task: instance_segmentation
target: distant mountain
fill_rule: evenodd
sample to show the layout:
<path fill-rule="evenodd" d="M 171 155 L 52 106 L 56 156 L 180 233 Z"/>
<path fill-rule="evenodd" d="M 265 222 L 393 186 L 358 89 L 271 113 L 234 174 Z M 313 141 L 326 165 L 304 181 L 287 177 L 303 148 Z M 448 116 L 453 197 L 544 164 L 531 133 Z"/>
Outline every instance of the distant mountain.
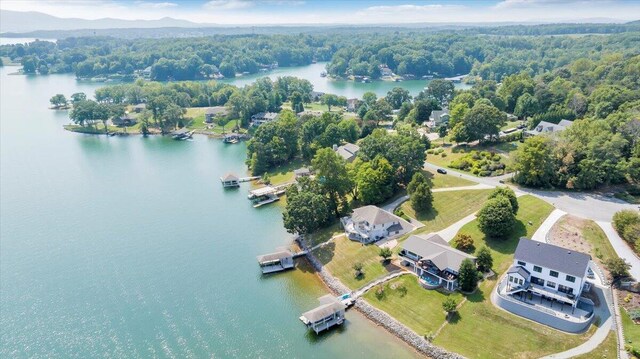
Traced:
<path fill-rule="evenodd" d="M 38 12 L 22 12 L 6 10 L 0 10 L 0 33 L 9 32 L 20 33 L 42 30 L 66 30 L 89 29 L 141 28 L 183 27 L 182 28 L 209 26 L 212 24 L 200 24 L 185 20 L 176 19 L 167 17 L 156 20 L 128 20 L 107 18 L 91 20 L 76 18 L 62 18 Z"/>

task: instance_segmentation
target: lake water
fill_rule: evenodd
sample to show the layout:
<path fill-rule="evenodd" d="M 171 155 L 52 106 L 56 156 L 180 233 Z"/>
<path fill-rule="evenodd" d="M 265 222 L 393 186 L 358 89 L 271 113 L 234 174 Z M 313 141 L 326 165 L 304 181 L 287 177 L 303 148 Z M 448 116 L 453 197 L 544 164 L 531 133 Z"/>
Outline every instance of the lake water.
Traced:
<path fill-rule="evenodd" d="M 428 80 L 414 80 L 398 82 L 386 81 L 374 81 L 367 83 L 332 79 L 328 77 L 321 77 L 320 75 L 325 69 L 326 63 L 317 63 L 305 66 L 278 68 L 265 73 L 253 74 L 231 79 L 225 79 L 223 82 L 241 86 L 251 83 L 261 77 L 267 76 L 273 79 L 283 76 L 294 76 L 307 79 L 313 84 L 315 91 L 335 94 L 349 98 L 361 98 L 365 92 L 374 92 L 378 97 L 382 97 L 386 95 L 388 91 L 395 87 L 401 87 L 407 89 L 411 94 L 415 96 L 427 86 Z M 454 85 L 460 89 L 470 88 L 471 86 L 462 83 L 458 83 Z"/>
<path fill-rule="evenodd" d="M 246 198 L 247 185 L 238 190 L 223 191 L 218 178 L 227 171 L 244 173 L 245 144 L 230 145 L 200 136 L 184 143 L 161 137 L 102 137 L 65 132 L 61 125 L 68 123 L 67 112 L 48 110 L 48 100 L 54 93 L 92 92 L 99 84 L 76 83 L 73 75 L 28 76 L 9 75 L 16 68 L 0 67 L 0 358 L 52 357 L 69 358 L 110 357 L 215 358 L 313 358 L 335 357 L 366 358 L 416 357 L 410 348 L 354 311 L 348 312 L 346 326 L 318 337 L 307 332 L 297 316 L 316 305 L 316 298 L 328 293 L 315 274 L 304 268 L 267 277 L 262 277 L 254 257 L 291 242 L 282 226 L 281 209 L 277 204 L 254 210 Z"/>

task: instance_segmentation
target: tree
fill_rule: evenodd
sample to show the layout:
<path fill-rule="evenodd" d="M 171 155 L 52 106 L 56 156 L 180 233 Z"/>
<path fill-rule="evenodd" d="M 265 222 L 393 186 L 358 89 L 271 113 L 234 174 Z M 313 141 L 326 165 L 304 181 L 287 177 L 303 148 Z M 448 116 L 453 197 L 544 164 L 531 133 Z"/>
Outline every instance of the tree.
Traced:
<path fill-rule="evenodd" d="M 516 221 L 512 206 L 508 199 L 502 196 L 500 196 L 488 200 L 483 208 L 479 211 L 478 216 L 479 227 L 484 234 L 490 237 L 494 237 L 501 238 L 506 236 L 510 233 L 514 226 Z"/>
<path fill-rule="evenodd" d="M 527 186 L 540 187 L 549 187 L 554 179 L 556 171 L 552 156 L 553 144 L 549 138 L 542 136 L 536 136 L 527 139 L 516 151 L 514 155 L 514 163 L 513 167 L 515 174 L 513 178 L 516 183 Z"/>
<path fill-rule="evenodd" d="M 462 233 L 458 233 L 460 234 L 457 234 L 453 241 L 454 247 L 455 248 L 465 252 L 469 252 L 473 249 L 474 245 L 474 241 L 472 237 L 469 235 Z"/>
<path fill-rule="evenodd" d="M 66 97 L 62 94 L 55 94 L 50 100 L 50 102 L 55 109 L 63 107 L 67 105 L 67 101 Z"/>
<path fill-rule="evenodd" d="M 337 106 L 339 104 L 339 100 L 337 95 L 331 94 L 323 94 L 320 99 L 320 101 L 322 104 L 327 106 L 329 112 L 331 111 L 331 107 L 333 106 Z"/>
<path fill-rule="evenodd" d="M 613 278 L 615 280 L 629 276 L 629 270 L 632 266 L 625 261 L 625 260 L 619 257 L 611 257 L 605 261 L 605 265 L 607 269 Z"/>
<path fill-rule="evenodd" d="M 386 101 L 390 104 L 393 109 L 400 109 L 403 103 L 409 103 L 412 98 L 409 91 L 403 88 L 399 87 L 394 87 L 392 90 L 388 91 L 386 97 L 385 96 Z"/>
<path fill-rule="evenodd" d="M 353 262 L 352 268 L 354 271 L 354 275 L 357 279 L 358 278 L 363 274 L 363 266 L 362 262 L 355 262 L 354 264 Z"/>
<path fill-rule="evenodd" d="M 461 263 L 459 271 L 458 281 L 462 290 L 462 291 L 469 292 L 473 291 L 476 288 L 478 280 L 478 272 L 473 262 L 469 259 L 464 259 Z"/>
<path fill-rule="evenodd" d="M 454 93 L 455 87 L 452 81 L 441 79 L 433 79 L 428 85 L 427 89 L 424 91 L 427 98 L 432 98 L 438 101 L 441 106 L 443 106 L 449 103 L 453 97 Z"/>
<path fill-rule="evenodd" d="M 528 93 L 524 93 L 524 94 L 520 96 L 517 100 L 516 107 L 515 105 L 514 113 L 519 119 L 523 120 L 539 112 L 539 105 L 537 99 L 532 95 Z"/>
<path fill-rule="evenodd" d="M 297 233 L 304 235 L 311 233 L 317 230 L 327 223 L 331 214 L 331 210 L 326 197 L 320 194 L 309 191 L 298 191 L 296 187 L 291 187 L 296 189 L 287 192 L 287 204 L 284 210 L 283 215 L 284 226 L 289 233 Z"/>
<path fill-rule="evenodd" d="M 72 103 L 75 104 L 81 101 L 83 101 L 87 99 L 86 94 L 82 92 L 78 92 L 71 95 L 70 98 Z"/>
<path fill-rule="evenodd" d="M 479 250 L 476 257 L 477 257 L 476 261 L 478 269 L 483 272 L 487 272 L 488 271 L 492 268 L 493 264 L 493 259 L 491 253 L 491 252 L 487 246 L 482 246 Z"/>
<path fill-rule="evenodd" d="M 489 199 L 496 198 L 501 196 L 507 198 L 511 205 L 514 215 L 518 213 L 519 205 L 515 192 L 510 188 L 505 186 L 503 187 L 497 187 L 489 194 Z"/>
<path fill-rule="evenodd" d="M 439 125 L 438 131 L 439 137 L 442 138 L 443 144 L 445 143 L 445 138 L 448 132 L 447 126 L 445 125 L 441 125 L 440 127 Z"/>
<path fill-rule="evenodd" d="M 312 161 L 312 165 L 316 173 L 316 176 L 325 194 L 330 198 L 336 217 L 340 216 L 338 209 L 338 205 L 341 200 L 347 193 L 351 191 L 353 184 L 348 174 L 344 159 L 337 154 L 330 148 L 319 149 Z"/>
<path fill-rule="evenodd" d="M 460 103 L 451 107 L 450 112 L 449 123 L 449 125 L 452 129 L 457 123 L 461 123 L 465 116 L 469 111 L 471 107 L 466 103 Z"/>
<path fill-rule="evenodd" d="M 393 253 L 391 249 L 387 247 L 382 247 L 384 248 L 380 248 L 379 252 L 379 256 L 382 257 L 383 261 L 383 262 L 387 262 L 391 258 Z"/>
<path fill-rule="evenodd" d="M 364 162 L 358 166 L 355 182 L 357 188 L 358 198 L 365 204 L 375 204 L 383 202 L 392 196 L 395 188 L 394 173 L 391 164 L 382 156 L 378 154 L 372 161 Z"/>
<path fill-rule="evenodd" d="M 506 115 L 494 106 L 481 103 L 477 103 L 464 117 L 462 121 L 456 124 L 452 131 L 452 136 L 455 142 L 470 142 L 478 140 L 483 141 L 498 138 L 500 128 L 506 121 Z"/>
<path fill-rule="evenodd" d="M 422 172 L 416 172 L 413 176 L 406 189 L 408 194 L 410 194 L 410 195 L 414 193 L 416 188 L 421 184 L 425 183 L 429 184 L 426 178 Z"/>
<path fill-rule="evenodd" d="M 431 190 L 428 184 L 422 183 L 416 187 L 414 192 L 410 195 L 410 200 L 412 208 L 417 212 L 425 212 L 431 209 L 432 207 L 433 198 Z"/>
<path fill-rule="evenodd" d="M 291 102 L 291 108 L 295 113 L 299 113 L 304 111 L 303 98 L 302 94 L 298 91 L 294 91 L 291 95 L 289 99 Z"/>
<path fill-rule="evenodd" d="M 447 317 L 449 317 L 453 312 L 454 314 L 457 310 L 457 302 L 454 298 L 450 297 L 448 297 L 443 300 L 442 305 L 443 310 L 447 313 Z"/>

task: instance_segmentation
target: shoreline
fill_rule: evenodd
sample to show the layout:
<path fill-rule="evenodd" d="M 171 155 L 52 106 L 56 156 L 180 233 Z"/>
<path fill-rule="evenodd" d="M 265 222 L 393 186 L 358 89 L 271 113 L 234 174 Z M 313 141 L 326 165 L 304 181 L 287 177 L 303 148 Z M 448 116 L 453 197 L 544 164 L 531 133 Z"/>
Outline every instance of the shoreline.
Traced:
<path fill-rule="evenodd" d="M 462 359 L 466 357 L 450 352 L 429 342 L 421 336 L 385 312 L 372 306 L 363 299 L 358 298 L 354 306 L 357 311 L 373 323 L 384 328 L 388 332 L 404 342 L 420 354 L 428 358 L 437 359 Z M 338 279 L 329 273 L 311 251 L 308 251 L 305 257 L 314 269 L 319 277 L 328 289 L 336 295 L 353 292 L 348 288 Z M 297 243 L 305 250 L 309 250 L 308 246 L 301 240 Z"/>

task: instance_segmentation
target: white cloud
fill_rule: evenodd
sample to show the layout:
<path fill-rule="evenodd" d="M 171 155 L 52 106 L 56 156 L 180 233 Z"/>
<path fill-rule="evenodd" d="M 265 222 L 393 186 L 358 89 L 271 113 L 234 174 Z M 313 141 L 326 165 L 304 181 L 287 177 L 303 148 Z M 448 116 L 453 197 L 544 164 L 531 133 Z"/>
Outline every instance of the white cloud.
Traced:
<path fill-rule="evenodd" d="M 156 2 L 140 1 L 136 1 L 135 3 L 138 7 L 143 8 L 158 9 L 171 8 L 176 7 L 179 5 L 178 4 L 170 2 Z"/>
<path fill-rule="evenodd" d="M 211 0 L 202 6 L 206 9 L 227 10 L 234 10 L 246 8 L 253 6 L 255 2 L 248 0 Z"/>

